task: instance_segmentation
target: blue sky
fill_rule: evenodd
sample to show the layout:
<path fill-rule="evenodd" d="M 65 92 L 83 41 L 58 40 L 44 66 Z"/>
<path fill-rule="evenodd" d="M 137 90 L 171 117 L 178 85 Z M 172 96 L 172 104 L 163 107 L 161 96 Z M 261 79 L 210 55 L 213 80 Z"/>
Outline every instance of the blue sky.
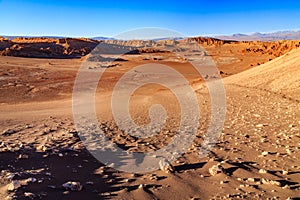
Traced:
<path fill-rule="evenodd" d="M 288 0 L 280 1 L 275 0 L 229 1 L 212 1 L 214 0 L 194 1 L 187 0 L 181 1 L 158 0 L 148 1 L 122 1 L 70 0 L 52 0 L 48 1 L 42 0 L 0 0 L 0 35 L 20 35 L 39 36 L 43 35 L 83 37 L 102 36 L 113 36 L 121 32 L 142 27 L 158 27 L 172 29 L 180 32 L 187 36 L 241 33 L 264 32 L 268 32 L 280 30 L 300 30 L 300 1 L 292 1 Z"/>

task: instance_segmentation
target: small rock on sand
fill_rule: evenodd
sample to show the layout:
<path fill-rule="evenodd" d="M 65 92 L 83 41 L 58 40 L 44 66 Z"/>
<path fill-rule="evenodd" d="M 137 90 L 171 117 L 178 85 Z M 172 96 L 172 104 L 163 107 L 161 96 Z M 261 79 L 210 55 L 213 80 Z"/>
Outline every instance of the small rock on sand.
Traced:
<path fill-rule="evenodd" d="M 34 198 L 35 196 L 36 195 L 30 192 L 24 192 L 24 195 L 25 197 Z"/>
<path fill-rule="evenodd" d="M 264 174 L 268 172 L 264 169 L 260 169 L 259 172 L 259 173 Z"/>
<path fill-rule="evenodd" d="M 8 129 L 4 131 L 3 130 L 2 135 L 6 135 L 4 136 L 9 135 L 16 133 L 16 131 L 12 129 Z"/>
<path fill-rule="evenodd" d="M 21 182 L 17 180 L 12 181 L 8 186 L 7 189 L 8 191 L 12 191 L 16 190 L 22 186 Z"/>
<path fill-rule="evenodd" d="M 69 181 L 67 182 L 62 185 L 66 190 L 77 191 L 81 191 L 82 189 L 82 185 L 78 182 Z"/>
<path fill-rule="evenodd" d="M 223 172 L 224 171 L 223 167 L 219 164 L 215 165 L 210 168 L 209 169 L 209 173 L 213 176 L 217 175 L 218 174 Z"/>
<path fill-rule="evenodd" d="M 174 168 L 170 163 L 168 160 L 164 159 L 163 159 L 159 161 L 159 166 L 162 171 L 166 173 L 172 173 L 174 172 Z"/>

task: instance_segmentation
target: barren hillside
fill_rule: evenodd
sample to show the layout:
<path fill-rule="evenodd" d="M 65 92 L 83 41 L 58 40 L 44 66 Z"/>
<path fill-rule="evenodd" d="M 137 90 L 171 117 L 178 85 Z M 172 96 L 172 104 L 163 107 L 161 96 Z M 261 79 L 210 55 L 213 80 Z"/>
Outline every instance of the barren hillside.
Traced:
<path fill-rule="evenodd" d="M 290 51 L 284 55 L 264 64 L 245 71 L 227 78 L 225 83 L 236 84 L 245 87 L 250 87 L 268 91 L 273 92 L 287 98 L 291 98 L 300 101 L 300 48 Z"/>

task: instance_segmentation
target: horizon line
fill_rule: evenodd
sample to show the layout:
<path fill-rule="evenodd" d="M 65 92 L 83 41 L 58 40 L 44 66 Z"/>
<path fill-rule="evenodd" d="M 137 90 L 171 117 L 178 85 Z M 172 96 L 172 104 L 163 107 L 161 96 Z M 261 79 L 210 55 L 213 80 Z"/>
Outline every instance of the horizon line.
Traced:
<path fill-rule="evenodd" d="M 27 35 L 17 34 L 0 34 L 1 37 L 33 37 L 31 38 L 39 37 L 43 37 L 47 38 L 47 37 L 66 38 L 86 38 L 91 39 L 100 37 L 110 39 L 117 39 L 113 37 L 115 36 L 105 36 L 101 35 L 95 36 L 85 36 L 59 35 L 53 35 L 49 34 L 41 35 L 31 34 Z M 254 32 L 240 33 L 242 32 L 227 34 L 218 33 L 206 34 L 200 34 L 196 35 L 184 36 L 184 38 L 191 37 L 206 37 L 225 36 L 232 36 L 238 34 L 248 35 L 249 36 L 256 33 L 267 34 L 275 33 L 280 32 L 287 32 L 285 31 L 292 32 L 299 32 L 300 30 L 300 29 L 286 29 L 282 30 L 275 30 L 264 32 Z M 169 37 L 172 38 L 172 36 Z M 167 38 L 166 36 L 165 38 Z M 175 38 L 174 36 L 173 38 Z M 154 37 L 153 39 L 155 39 Z"/>

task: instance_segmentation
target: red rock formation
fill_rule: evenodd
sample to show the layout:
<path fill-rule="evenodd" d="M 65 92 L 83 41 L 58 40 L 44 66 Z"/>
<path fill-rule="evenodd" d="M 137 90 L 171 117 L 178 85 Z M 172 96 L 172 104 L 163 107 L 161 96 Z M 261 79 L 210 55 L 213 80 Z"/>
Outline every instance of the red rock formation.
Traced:
<path fill-rule="evenodd" d="M 76 39 L 72 38 L 59 39 L 51 38 L 26 38 L 20 37 L 22 38 L 16 38 L 11 41 L 3 38 L 0 39 L 0 54 L 6 56 L 28 57 L 47 58 L 78 58 L 88 54 L 99 44 L 99 41 L 92 40 L 83 38 Z"/>

